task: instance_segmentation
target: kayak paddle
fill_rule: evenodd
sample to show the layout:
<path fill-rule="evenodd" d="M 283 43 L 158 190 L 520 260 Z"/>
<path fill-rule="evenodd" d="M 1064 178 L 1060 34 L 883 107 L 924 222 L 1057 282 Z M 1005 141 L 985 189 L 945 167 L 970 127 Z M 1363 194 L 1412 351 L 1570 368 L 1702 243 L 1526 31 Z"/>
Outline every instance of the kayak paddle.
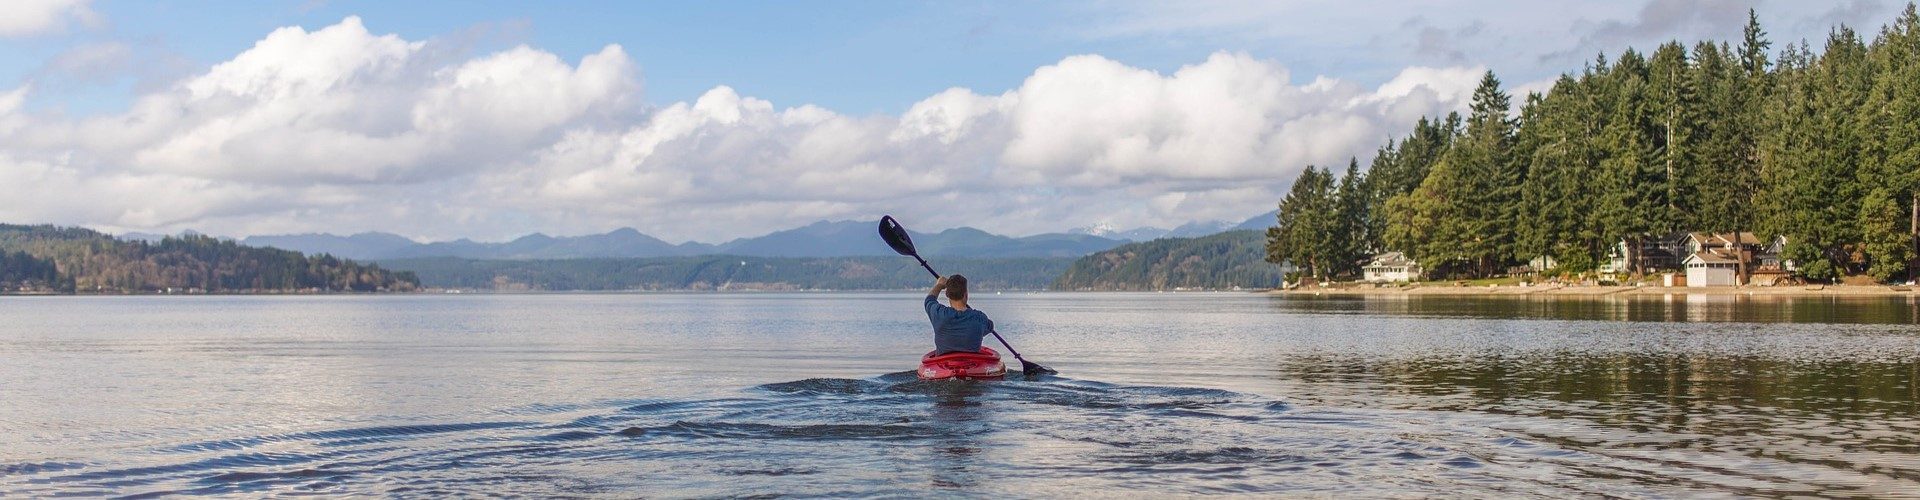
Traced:
<path fill-rule="evenodd" d="M 937 279 L 941 277 L 917 252 L 906 230 L 889 215 L 882 217 L 879 226 L 879 233 L 889 246 L 899 254 L 914 257 L 919 263 L 924 268 Z M 1025 360 L 998 332 L 989 330 L 991 334 L 1022 364 L 1022 372 L 1028 376 L 1032 376 L 1040 374 L 1057 374 L 1058 372 L 1037 363 Z"/>

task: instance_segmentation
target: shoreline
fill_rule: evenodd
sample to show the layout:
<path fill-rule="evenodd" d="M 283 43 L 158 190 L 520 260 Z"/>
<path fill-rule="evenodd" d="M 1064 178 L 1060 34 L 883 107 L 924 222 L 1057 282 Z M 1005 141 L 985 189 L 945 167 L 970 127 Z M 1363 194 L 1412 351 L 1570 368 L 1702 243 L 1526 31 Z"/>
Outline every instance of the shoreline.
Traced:
<path fill-rule="evenodd" d="M 1485 286 L 1412 285 L 1408 286 L 1332 286 L 1323 288 L 1276 290 L 1268 292 L 1276 295 L 1335 296 L 1428 296 L 1593 297 L 1697 295 L 1790 297 L 1912 297 L 1919 296 L 1914 287 L 1881 285 L 1817 285 L 1772 287 L 1740 286 L 1697 287 L 1545 285 L 1523 286 Z"/>

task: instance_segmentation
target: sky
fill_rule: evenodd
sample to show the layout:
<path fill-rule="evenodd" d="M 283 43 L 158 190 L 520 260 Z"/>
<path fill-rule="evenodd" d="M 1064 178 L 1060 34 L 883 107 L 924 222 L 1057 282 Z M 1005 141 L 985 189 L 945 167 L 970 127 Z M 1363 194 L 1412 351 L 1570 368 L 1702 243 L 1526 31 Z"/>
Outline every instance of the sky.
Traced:
<path fill-rule="evenodd" d="M 572 236 L 628 227 L 671 241 L 718 242 L 826 220 L 898 218 L 918 231 L 965 226 L 1022 236 L 1092 225 L 1173 227 L 1194 220 L 1240 220 L 1272 209 L 1303 167 L 1365 163 L 1386 140 L 1405 134 L 1419 117 L 1462 110 L 1482 73 L 1492 70 L 1512 92 L 1542 91 L 1559 73 L 1577 71 L 1598 54 L 1699 39 L 1737 41 L 1751 7 L 1778 49 L 1845 24 L 1872 34 L 1905 4 L 1882 0 L 1394 1 L 1214 1 L 455 2 L 10 0 L 0 3 L 0 222 L 84 226 L 115 233 L 196 231 L 223 236 L 384 231 L 424 240 L 505 240 L 532 232 Z"/>

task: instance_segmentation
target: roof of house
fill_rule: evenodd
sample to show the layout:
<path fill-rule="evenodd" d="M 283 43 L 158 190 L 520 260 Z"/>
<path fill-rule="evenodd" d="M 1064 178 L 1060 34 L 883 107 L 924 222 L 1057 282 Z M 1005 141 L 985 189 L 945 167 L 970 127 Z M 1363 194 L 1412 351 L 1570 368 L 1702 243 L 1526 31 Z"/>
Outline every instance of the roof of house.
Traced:
<path fill-rule="evenodd" d="M 1765 244 L 1753 232 L 1726 233 L 1717 233 L 1695 232 L 1689 234 L 1689 238 L 1699 241 L 1709 246 L 1726 246 L 1737 238 L 1741 244 L 1750 245 L 1760 245 Z"/>
<path fill-rule="evenodd" d="M 1712 251 L 1702 251 L 1690 255 L 1685 261 L 1686 264 L 1691 264 L 1697 261 L 1709 264 L 1722 263 L 1731 264 L 1739 261 L 1720 252 Z"/>
<path fill-rule="evenodd" d="M 1389 252 L 1374 256 L 1367 265 L 1366 267 L 1388 267 L 1407 266 L 1418 265 L 1415 261 L 1406 257 L 1403 252 Z"/>

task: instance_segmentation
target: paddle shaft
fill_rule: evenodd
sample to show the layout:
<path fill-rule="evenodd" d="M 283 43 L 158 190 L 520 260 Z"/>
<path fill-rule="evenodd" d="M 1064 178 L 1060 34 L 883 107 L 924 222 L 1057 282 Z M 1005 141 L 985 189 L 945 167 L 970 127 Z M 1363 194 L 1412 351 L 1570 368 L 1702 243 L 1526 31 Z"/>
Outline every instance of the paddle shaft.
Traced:
<path fill-rule="evenodd" d="M 1024 365 L 1027 363 L 1021 355 L 996 331 L 990 330 L 990 332 L 1008 351 L 1011 354 Z M 941 279 L 941 275 L 936 271 L 921 257 L 916 253 L 912 255 L 920 264 L 924 268 L 937 279 Z"/>

